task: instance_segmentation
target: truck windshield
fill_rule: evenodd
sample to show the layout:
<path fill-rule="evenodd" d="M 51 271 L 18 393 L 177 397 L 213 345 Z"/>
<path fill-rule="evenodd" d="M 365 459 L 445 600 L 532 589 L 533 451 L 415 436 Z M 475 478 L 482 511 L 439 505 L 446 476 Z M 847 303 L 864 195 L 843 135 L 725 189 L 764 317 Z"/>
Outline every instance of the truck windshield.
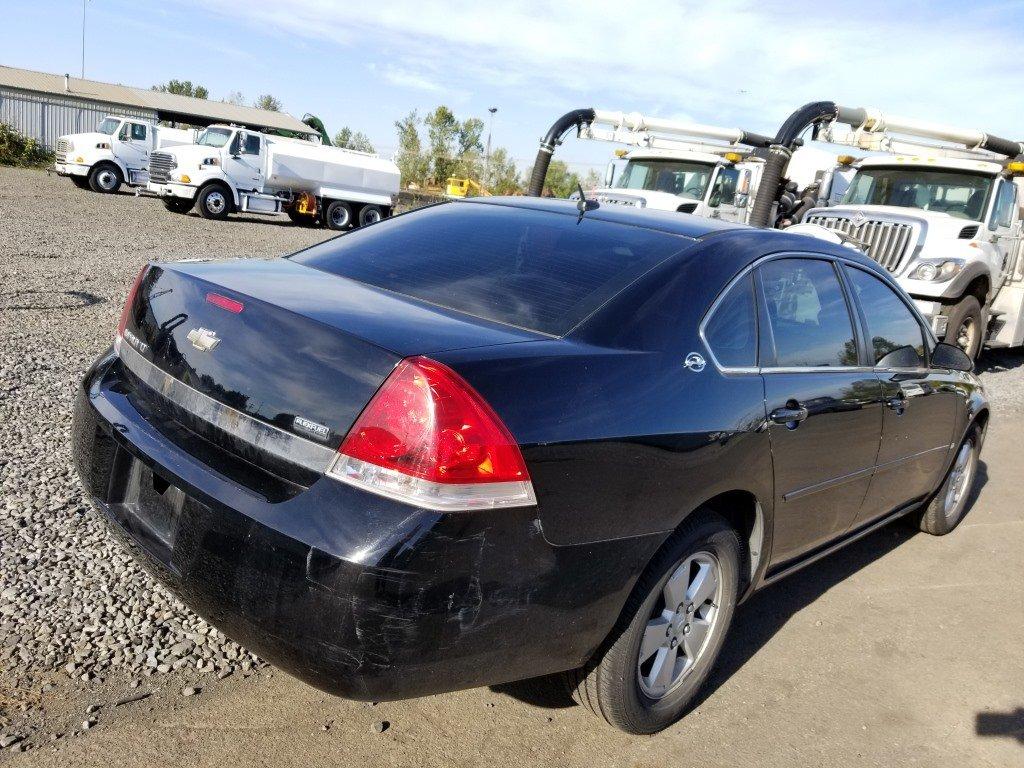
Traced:
<path fill-rule="evenodd" d="M 111 118 L 106 118 L 97 126 L 97 132 L 108 135 L 113 135 L 117 130 L 121 122 L 119 119 Z"/>
<path fill-rule="evenodd" d="M 853 205 L 884 205 L 913 208 L 945 213 L 957 218 L 972 220 L 981 220 L 994 182 L 993 176 L 957 171 L 931 170 L 909 167 L 891 168 L 871 167 L 858 170 L 841 202 Z"/>
<path fill-rule="evenodd" d="M 232 130 L 224 128 L 206 128 L 200 135 L 197 141 L 198 145 L 208 146 L 216 148 L 220 148 L 226 145 L 232 134 Z"/>
<path fill-rule="evenodd" d="M 710 164 L 698 162 L 669 159 L 639 159 L 629 161 L 617 184 L 617 188 L 645 190 L 664 192 L 693 199 L 703 199 L 714 167 Z"/>

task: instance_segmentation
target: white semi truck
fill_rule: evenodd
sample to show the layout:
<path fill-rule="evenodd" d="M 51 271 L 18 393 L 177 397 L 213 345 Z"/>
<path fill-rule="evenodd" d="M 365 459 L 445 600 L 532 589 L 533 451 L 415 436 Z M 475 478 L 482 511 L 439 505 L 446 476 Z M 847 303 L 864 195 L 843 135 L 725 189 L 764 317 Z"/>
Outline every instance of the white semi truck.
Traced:
<path fill-rule="evenodd" d="M 321 223 L 338 231 L 354 224 L 365 225 L 390 215 L 397 200 L 400 182 L 399 170 L 392 161 L 367 153 L 323 145 L 315 142 L 263 134 L 230 125 L 211 125 L 202 132 L 194 145 L 153 153 L 148 189 L 161 197 L 169 210 L 184 213 L 195 207 L 204 218 L 224 219 L 232 212 L 270 214 L 285 212 L 296 223 Z"/>
<path fill-rule="evenodd" d="M 836 118 L 819 127 L 817 138 L 870 153 L 863 157 L 841 156 L 839 164 L 821 185 L 817 206 L 803 213 L 802 222 L 829 229 L 858 247 L 893 274 L 928 319 L 937 337 L 956 343 L 975 358 L 983 347 L 1015 347 L 1024 344 L 1024 259 L 1022 255 L 1021 184 L 1023 144 L 996 139 L 980 131 L 963 130 L 882 113 L 873 109 L 838 108 Z"/>
<path fill-rule="evenodd" d="M 145 186 L 148 181 L 150 156 L 156 150 L 191 144 L 196 140 L 196 131 L 170 128 L 136 117 L 109 115 L 100 122 L 95 132 L 64 135 L 57 140 L 55 168 L 59 175 L 69 177 L 79 188 L 89 188 L 96 192 L 115 193 L 124 184 L 135 187 Z"/>
<path fill-rule="evenodd" d="M 575 126 L 580 139 L 614 142 L 626 146 L 615 151 L 616 157 L 627 162 L 618 174 L 615 160 L 608 164 L 603 188 L 587 192 L 588 196 L 602 203 L 694 214 L 699 216 L 741 222 L 747 222 L 750 202 L 758 190 L 764 163 L 757 151 L 769 146 L 771 138 L 739 129 L 697 124 L 616 111 L 590 109 L 571 112 L 557 122 L 543 142 L 535 166 L 547 167 L 544 162 L 567 129 Z M 834 164 L 834 156 L 816 149 L 804 148 L 796 152 L 789 167 L 789 176 L 802 190 Z"/>

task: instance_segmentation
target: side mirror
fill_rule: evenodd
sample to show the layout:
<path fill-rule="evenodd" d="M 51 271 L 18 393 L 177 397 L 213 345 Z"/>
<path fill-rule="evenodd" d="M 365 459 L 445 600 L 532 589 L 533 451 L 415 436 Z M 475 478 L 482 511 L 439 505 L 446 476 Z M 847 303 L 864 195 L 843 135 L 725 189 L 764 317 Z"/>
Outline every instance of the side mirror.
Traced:
<path fill-rule="evenodd" d="M 604 179 L 604 186 L 609 187 L 613 186 L 616 169 L 614 162 L 609 162 L 606 168 Z"/>
<path fill-rule="evenodd" d="M 962 349 L 954 345 L 942 342 L 937 344 L 931 355 L 931 367 L 967 372 L 973 371 L 974 363 Z"/>

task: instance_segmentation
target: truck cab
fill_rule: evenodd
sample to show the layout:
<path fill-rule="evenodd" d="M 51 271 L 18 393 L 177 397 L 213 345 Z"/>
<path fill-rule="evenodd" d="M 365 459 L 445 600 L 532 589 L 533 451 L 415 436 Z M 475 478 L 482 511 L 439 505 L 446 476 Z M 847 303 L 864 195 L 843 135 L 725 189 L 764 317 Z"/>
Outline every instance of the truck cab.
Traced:
<path fill-rule="evenodd" d="M 610 163 L 605 180 L 606 186 L 592 193 L 599 202 L 694 214 L 705 217 L 742 222 L 752 190 L 760 176 L 761 161 L 731 150 L 723 155 L 693 151 L 636 149 L 630 152 L 621 151 L 616 154 L 627 162 L 616 179 L 616 166 Z"/>
<path fill-rule="evenodd" d="M 103 193 L 115 193 L 123 183 L 132 186 L 143 186 L 148 182 L 150 157 L 155 148 L 191 144 L 195 137 L 194 131 L 167 128 L 145 119 L 127 116 L 109 115 L 101 121 L 94 132 L 64 135 L 58 138 L 55 165 L 58 175 L 69 177 L 77 186 Z"/>
<path fill-rule="evenodd" d="M 998 162 L 929 155 L 885 155 L 855 159 L 846 155 L 831 177 L 835 187 L 841 180 L 842 192 L 822 189 L 822 206 L 807 211 L 802 221 L 835 231 L 892 273 L 930 322 L 937 337 L 956 343 L 974 357 L 986 341 L 993 345 L 1017 345 L 1024 339 L 1024 326 L 1018 318 L 1019 306 L 1009 313 L 999 302 L 1015 292 L 1013 282 L 1020 282 L 1021 221 L 1018 185 L 1006 165 Z"/>

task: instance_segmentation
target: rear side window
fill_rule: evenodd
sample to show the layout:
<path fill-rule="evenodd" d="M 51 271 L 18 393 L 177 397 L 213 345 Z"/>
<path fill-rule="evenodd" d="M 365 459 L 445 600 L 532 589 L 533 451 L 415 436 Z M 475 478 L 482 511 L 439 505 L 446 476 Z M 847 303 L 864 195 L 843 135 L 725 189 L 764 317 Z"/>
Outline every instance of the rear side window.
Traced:
<path fill-rule="evenodd" d="M 837 367 L 858 365 L 858 357 L 852 322 L 846 300 L 833 265 L 828 261 L 809 259 L 781 259 L 763 264 L 760 272 L 775 354 L 775 365 L 781 367 Z"/>
<path fill-rule="evenodd" d="M 299 263 L 469 315 L 558 336 L 565 335 L 600 306 L 656 264 L 693 244 L 689 238 L 599 220 L 492 204 L 456 202 L 437 205 L 356 230 L 306 250 L 292 257 Z"/>
<path fill-rule="evenodd" d="M 733 286 L 714 310 L 704 329 L 705 338 L 717 362 L 724 367 L 754 367 L 757 362 L 757 339 L 756 308 L 753 289 L 752 275 L 748 275 Z"/>
<path fill-rule="evenodd" d="M 849 267 L 847 274 L 866 318 L 873 354 L 873 363 L 883 367 L 906 368 L 924 367 L 926 363 L 923 330 L 910 310 L 891 288 L 878 278 L 859 269 Z"/>

